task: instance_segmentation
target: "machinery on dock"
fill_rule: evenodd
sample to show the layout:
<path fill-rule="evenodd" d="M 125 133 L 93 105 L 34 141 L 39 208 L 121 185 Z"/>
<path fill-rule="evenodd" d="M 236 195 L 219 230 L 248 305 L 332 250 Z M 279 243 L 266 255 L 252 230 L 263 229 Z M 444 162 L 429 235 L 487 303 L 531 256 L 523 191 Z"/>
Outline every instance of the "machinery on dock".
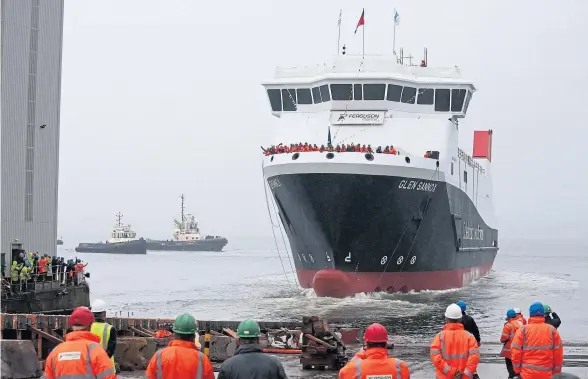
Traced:
<path fill-rule="evenodd" d="M 303 369 L 339 370 L 347 363 L 348 359 L 345 354 L 346 348 L 340 337 L 330 330 L 329 326 L 325 320 L 320 319 L 316 316 L 310 317 L 303 317 L 303 324 L 301 332 L 301 338 L 302 342 L 300 346 L 302 351 L 300 359 Z"/>

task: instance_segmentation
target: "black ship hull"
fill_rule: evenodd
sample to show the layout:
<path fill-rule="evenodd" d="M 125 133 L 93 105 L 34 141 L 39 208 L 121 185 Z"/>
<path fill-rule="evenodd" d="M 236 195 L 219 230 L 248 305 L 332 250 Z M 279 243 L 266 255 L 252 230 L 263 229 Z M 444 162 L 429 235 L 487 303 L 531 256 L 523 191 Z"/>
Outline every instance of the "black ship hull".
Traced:
<path fill-rule="evenodd" d="M 147 250 L 147 242 L 143 239 L 142 239 L 118 243 L 80 243 L 75 249 L 76 252 L 85 253 L 97 253 L 120 254 L 146 254 Z"/>
<path fill-rule="evenodd" d="M 90 291 L 89 287 L 86 283 L 74 286 L 61 286 L 59 282 L 38 282 L 34 284 L 35 289 L 31 289 L 25 292 L 17 292 L 13 294 L 6 294 L 2 296 L 2 313 L 24 313 L 29 314 L 33 313 L 69 315 L 76 307 L 83 306 L 90 307 Z"/>
<path fill-rule="evenodd" d="M 158 251 L 209 251 L 220 252 L 228 244 L 228 240 L 225 238 L 210 238 L 191 242 L 189 241 L 174 241 L 152 240 L 147 240 L 147 250 Z"/>
<path fill-rule="evenodd" d="M 405 292 L 413 290 L 438 290 L 461 287 L 488 273 L 492 266 L 498 249 L 498 231 L 487 225 L 466 193 L 447 182 L 393 176 L 329 173 L 301 173 L 272 176 L 267 179 L 279 209 L 279 214 L 289 239 L 299 281 L 303 288 L 313 288 L 319 296 L 345 297 L 361 292 Z"/>

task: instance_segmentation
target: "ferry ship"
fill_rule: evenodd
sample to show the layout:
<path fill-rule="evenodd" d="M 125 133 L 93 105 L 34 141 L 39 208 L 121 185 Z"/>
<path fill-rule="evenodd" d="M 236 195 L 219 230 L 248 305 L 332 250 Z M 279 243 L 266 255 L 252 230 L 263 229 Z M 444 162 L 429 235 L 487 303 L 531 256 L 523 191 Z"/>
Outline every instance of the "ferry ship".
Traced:
<path fill-rule="evenodd" d="M 462 287 L 487 274 L 492 267 L 498 250 L 498 234 L 493 202 L 491 157 L 493 130 L 474 131 L 473 145 L 463 149 L 458 146 L 460 122 L 466 117 L 476 86 L 462 76 L 459 67 L 429 67 L 426 49 L 424 59 L 418 66 L 408 62 L 401 49 L 399 54 L 388 56 L 356 56 L 343 53 L 327 63 L 317 65 L 276 68 L 274 78 L 263 83 L 271 112 L 276 118 L 272 135 L 274 146 L 288 146 L 284 149 L 266 149 L 263 159 L 263 174 L 278 210 L 279 216 L 288 238 L 299 282 L 303 288 L 313 288 L 318 296 L 345 297 L 358 293 L 439 290 Z M 300 143 L 320 146 L 319 150 L 291 147 Z M 393 147 L 393 153 L 377 153 L 379 146 Z"/>
<path fill-rule="evenodd" d="M 121 223 L 122 215 L 120 212 L 116 215 L 117 223 L 113 228 L 111 234 L 111 238 L 106 241 L 106 243 L 81 243 L 75 248 L 75 252 L 90 253 L 131 254 L 146 254 L 147 248 L 147 242 L 142 238 L 137 238 L 136 232 L 132 230 L 131 225 Z"/>

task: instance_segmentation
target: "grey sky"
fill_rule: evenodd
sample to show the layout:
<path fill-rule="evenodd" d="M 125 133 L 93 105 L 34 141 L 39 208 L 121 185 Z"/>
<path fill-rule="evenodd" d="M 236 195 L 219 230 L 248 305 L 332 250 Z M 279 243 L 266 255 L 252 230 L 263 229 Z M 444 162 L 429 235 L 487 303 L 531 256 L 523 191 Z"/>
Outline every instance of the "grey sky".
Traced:
<path fill-rule="evenodd" d="M 361 53 L 361 31 L 353 35 L 362 7 L 366 7 L 366 55 L 391 53 L 393 8 L 397 8 L 401 18 L 396 45 L 420 59 L 424 45 L 429 49 L 429 66 L 458 66 L 478 87 L 460 134 L 460 146 L 471 153 L 472 129 L 494 129 L 493 168 L 495 197 L 501 235 L 507 237 L 564 236 L 582 234 L 588 203 L 584 195 L 588 185 L 587 170 L 584 166 L 588 96 L 587 2 L 581 1 L 543 2 L 531 1 L 328 1 L 210 1 L 103 0 L 99 1 L 69 1 L 65 3 L 58 232 L 70 246 L 81 241 L 106 240 L 118 210 L 141 236 L 152 238 L 171 237 L 173 219 L 179 212 L 179 194 L 186 193 L 188 210 L 196 214 L 204 233 L 225 235 L 230 241 L 247 236 L 271 236 L 263 189 L 260 145 L 274 142 L 267 137 L 274 121 L 260 82 L 272 76 L 275 65 L 313 64 L 328 60 L 336 51 L 338 9 L 343 8 L 342 39 L 350 53 Z"/>

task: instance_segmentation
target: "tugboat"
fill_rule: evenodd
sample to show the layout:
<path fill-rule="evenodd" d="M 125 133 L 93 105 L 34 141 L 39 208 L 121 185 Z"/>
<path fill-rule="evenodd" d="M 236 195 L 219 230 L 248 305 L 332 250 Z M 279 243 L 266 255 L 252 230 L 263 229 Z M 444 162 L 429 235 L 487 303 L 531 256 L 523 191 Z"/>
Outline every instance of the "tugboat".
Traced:
<path fill-rule="evenodd" d="M 57 239 L 57 246 L 59 246 L 63 245 L 63 239 L 61 238 L 59 239 Z"/>
<path fill-rule="evenodd" d="M 339 55 L 326 64 L 276 69 L 273 79 L 263 83 L 276 124 L 273 130 L 273 146 L 265 151 L 262 170 L 289 240 L 300 286 L 313 289 L 318 296 L 344 297 L 363 292 L 401 292 L 458 288 L 486 275 L 491 269 L 499 248 L 493 197 L 491 155 L 493 134 L 491 130 L 475 130 L 473 144 L 459 148 L 459 132 L 476 88 L 472 82 L 463 78 L 458 67 L 429 67 L 426 50 L 420 65 L 411 64 L 401 50 L 398 56 Z"/>
<path fill-rule="evenodd" d="M 147 240 L 147 250 L 160 251 L 213 251 L 220 252 L 228 242 L 226 238 L 219 236 L 214 236 L 208 235 L 203 238 L 200 233 L 199 226 L 192 214 L 185 214 L 184 202 L 185 198 L 183 194 L 181 196 L 181 221 L 174 220 L 176 228 L 173 234 L 173 240 L 166 241 L 160 240 Z"/>
<path fill-rule="evenodd" d="M 117 219 L 117 223 L 114 227 L 111 234 L 111 239 L 107 240 L 106 243 L 81 243 L 75 248 L 75 252 L 92 253 L 129 254 L 146 254 L 146 250 L 147 242 L 142 238 L 136 238 L 136 232 L 131 229 L 131 225 L 121 223 L 122 215 L 120 212 L 116 215 Z"/>

